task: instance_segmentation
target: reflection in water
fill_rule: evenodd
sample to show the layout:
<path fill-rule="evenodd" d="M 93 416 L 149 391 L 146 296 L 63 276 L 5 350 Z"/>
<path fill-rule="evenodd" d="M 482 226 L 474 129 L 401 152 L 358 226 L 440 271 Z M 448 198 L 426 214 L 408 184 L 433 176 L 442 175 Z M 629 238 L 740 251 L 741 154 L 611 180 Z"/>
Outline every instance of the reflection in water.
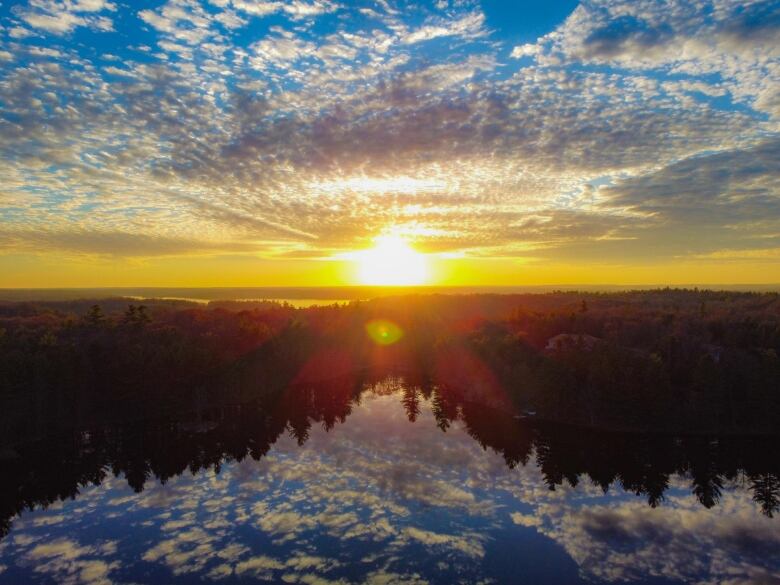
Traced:
<path fill-rule="evenodd" d="M 95 429 L 6 449 L 0 464 L 0 519 L 5 537 L 0 543 L 0 582 L 52 581 L 60 583 L 157 582 L 246 579 L 308 583 L 543 582 L 617 581 L 761 583 L 780 579 L 780 523 L 775 519 L 780 495 L 778 455 L 773 446 L 759 440 L 617 436 L 535 424 L 489 405 L 474 395 L 397 378 L 371 379 L 367 374 L 291 387 L 271 403 L 203 409 L 184 417 Z"/>

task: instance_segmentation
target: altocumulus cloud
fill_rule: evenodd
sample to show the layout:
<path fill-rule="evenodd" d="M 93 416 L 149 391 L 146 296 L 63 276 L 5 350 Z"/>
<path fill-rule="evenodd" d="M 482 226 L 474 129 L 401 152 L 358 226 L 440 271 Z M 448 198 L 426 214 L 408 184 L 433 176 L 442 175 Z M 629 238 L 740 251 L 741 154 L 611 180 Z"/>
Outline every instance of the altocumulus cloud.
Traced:
<path fill-rule="evenodd" d="M 665 257 L 701 257 L 736 250 L 773 250 L 779 246 L 778 121 L 780 114 L 780 7 L 777 2 L 585 1 L 545 36 L 522 41 L 499 29 L 475 0 L 430 3 L 297 1 L 169 0 L 140 8 L 101 0 L 30 0 L 4 10 L 0 32 L 0 180 L 1 239 L 5 250 L 49 249 L 126 256 L 257 253 L 287 257 L 319 256 L 354 247 L 390 224 L 416 234 L 423 249 L 485 256 L 559 258 L 591 254 L 619 261 L 659 249 Z M 98 44 L 125 47 L 111 56 L 92 48 Z"/>

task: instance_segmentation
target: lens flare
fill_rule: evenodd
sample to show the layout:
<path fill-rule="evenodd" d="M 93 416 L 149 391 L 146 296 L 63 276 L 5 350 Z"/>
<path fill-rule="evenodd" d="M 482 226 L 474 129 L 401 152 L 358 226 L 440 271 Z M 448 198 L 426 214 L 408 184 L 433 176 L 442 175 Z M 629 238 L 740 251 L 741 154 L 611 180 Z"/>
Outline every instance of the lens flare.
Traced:
<path fill-rule="evenodd" d="M 394 344 L 402 338 L 404 334 L 403 330 L 397 325 L 391 321 L 382 319 L 375 319 L 368 322 L 365 327 L 368 335 L 376 344 L 385 346 Z"/>

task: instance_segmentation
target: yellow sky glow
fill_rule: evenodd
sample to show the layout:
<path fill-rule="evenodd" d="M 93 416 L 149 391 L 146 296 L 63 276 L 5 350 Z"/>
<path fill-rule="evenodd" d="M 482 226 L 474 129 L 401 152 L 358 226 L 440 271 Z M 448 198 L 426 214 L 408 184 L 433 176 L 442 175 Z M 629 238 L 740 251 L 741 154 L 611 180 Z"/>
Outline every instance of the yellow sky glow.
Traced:
<path fill-rule="evenodd" d="M 562 3 L 543 25 L 510 2 L 407 2 L 401 11 L 388 4 L 325 1 L 255 2 L 162 0 L 144 11 L 118 2 L 64 2 L 20 0 L 0 15 L 0 102 L 9 114 L 0 120 L 0 287 L 198 287 L 400 285 L 579 285 L 780 284 L 780 44 L 766 40 L 780 29 L 766 18 L 764 3 L 613 0 Z M 94 50 L 95 34 L 117 50 L 110 55 Z M 707 48 L 680 52 L 679 46 Z"/>
<path fill-rule="evenodd" d="M 232 286 L 345 286 L 369 284 L 363 261 L 370 257 L 369 253 L 354 252 L 327 259 L 296 259 L 283 261 L 247 255 L 226 256 L 212 255 L 163 257 L 142 259 L 67 254 L 11 255 L 0 256 L 0 288 L 193 286 L 217 287 Z M 584 285 L 607 284 L 633 285 L 732 284 L 780 283 L 780 270 L 775 262 L 756 259 L 727 262 L 706 259 L 660 263 L 651 262 L 638 264 L 598 263 L 581 264 L 550 261 L 468 257 L 448 258 L 443 254 L 424 254 L 427 277 L 420 284 L 444 286 L 483 285 Z"/>

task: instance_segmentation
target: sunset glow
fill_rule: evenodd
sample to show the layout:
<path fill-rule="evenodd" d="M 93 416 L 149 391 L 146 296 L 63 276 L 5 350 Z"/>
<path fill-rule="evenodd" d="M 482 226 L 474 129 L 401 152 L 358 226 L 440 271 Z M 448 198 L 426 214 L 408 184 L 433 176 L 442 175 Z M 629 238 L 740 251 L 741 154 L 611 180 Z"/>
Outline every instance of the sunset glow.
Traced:
<path fill-rule="evenodd" d="M 573 585 L 779 583 L 780 491 L 780 0 L 0 0 L 0 476 L 0 584 L 320 583 L 335 584 L 567 583 Z"/>
<path fill-rule="evenodd" d="M 417 252 L 402 238 L 395 236 L 383 236 L 376 239 L 374 247 L 355 254 L 358 265 L 358 279 L 360 284 L 388 286 L 405 286 L 425 284 L 428 280 L 428 266 L 426 258 L 423 254 Z"/>
<path fill-rule="evenodd" d="M 642 0 L 449 0 L 336 2 L 332 0 L 150 0 L 124 4 L 113 1 L 13 0 L 0 4 L 0 179 L 0 287 L 235 286 L 455 285 L 748 284 L 780 282 L 780 187 L 777 162 L 780 151 L 780 37 L 776 2 L 730 0 L 697 2 Z M 355 261 L 351 256 L 389 229 L 407 242 L 384 242 Z"/>

